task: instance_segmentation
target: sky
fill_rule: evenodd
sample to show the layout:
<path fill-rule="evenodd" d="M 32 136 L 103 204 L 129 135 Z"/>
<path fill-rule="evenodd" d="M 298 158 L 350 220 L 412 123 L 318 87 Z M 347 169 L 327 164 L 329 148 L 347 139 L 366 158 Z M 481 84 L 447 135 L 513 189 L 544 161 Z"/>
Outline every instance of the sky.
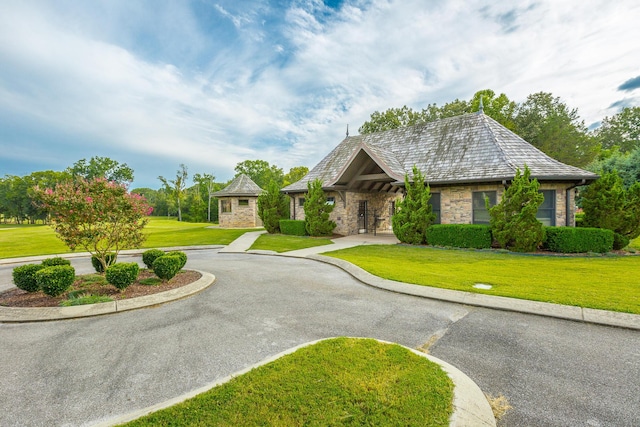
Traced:
<path fill-rule="evenodd" d="M 1 0 L 0 5 L 0 175 L 24 175 L 43 170 L 63 170 L 79 160 L 104 155 L 134 168 L 135 179 L 131 187 L 160 188 L 159 175 L 174 179 L 180 164 L 186 164 L 190 173 L 211 173 L 222 183 L 233 177 L 235 164 L 245 160 L 263 159 L 287 171 L 294 166 L 312 167 L 344 138 L 348 124 L 352 136 L 372 112 L 405 105 L 419 110 L 433 103 L 440 105 L 458 99 L 469 100 L 477 90 L 491 89 L 521 103 L 533 92 L 550 92 L 577 111 L 591 129 L 626 106 L 640 106 L 640 3 L 636 0 L 451 0 L 172 0 Z"/>

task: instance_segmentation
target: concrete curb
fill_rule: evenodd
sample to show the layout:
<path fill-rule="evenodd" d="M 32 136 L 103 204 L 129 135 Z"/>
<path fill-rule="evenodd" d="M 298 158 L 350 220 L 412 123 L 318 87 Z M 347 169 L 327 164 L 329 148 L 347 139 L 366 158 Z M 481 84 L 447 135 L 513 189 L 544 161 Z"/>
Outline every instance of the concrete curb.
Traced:
<path fill-rule="evenodd" d="M 14 323 L 51 321 L 78 318 L 109 314 L 143 308 L 160 305 L 169 302 L 188 297 L 202 291 L 212 285 L 216 279 L 214 275 L 203 271 L 195 270 L 202 274 L 201 278 L 190 284 L 174 289 L 152 295 L 103 303 L 66 307 L 56 307 L 34 308 L 0 307 L 0 323 Z"/>
<path fill-rule="evenodd" d="M 489 404 L 478 385 L 461 371 L 446 362 L 432 356 L 407 347 L 402 346 L 417 355 L 424 357 L 437 364 L 445 371 L 454 384 L 453 411 L 449 425 L 455 427 L 477 426 L 481 427 L 485 426 L 496 427 L 496 422 Z M 131 421 L 149 414 L 178 404 L 225 383 L 256 368 L 267 364 L 287 355 L 291 354 L 300 349 L 332 338 L 325 338 L 298 345 L 261 361 L 237 372 L 192 391 L 161 403 L 126 414 L 122 415 L 94 424 L 94 427 L 107 427 L 114 426 Z M 377 340 L 382 343 L 389 344 L 395 344 L 387 341 Z"/>
<path fill-rule="evenodd" d="M 640 315 L 549 303 L 458 291 L 410 284 L 384 279 L 373 275 L 349 262 L 336 258 L 320 255 L 310 255 L 305 258 L 337 266 L 364 284 L 374 287 L 398 293 L 481 307 L 531 314 L 595 324 L 625 328 L 635 330 L 640 330 Z M 285 254 L 277 254 L 281 256 L 288 256 Z"/>

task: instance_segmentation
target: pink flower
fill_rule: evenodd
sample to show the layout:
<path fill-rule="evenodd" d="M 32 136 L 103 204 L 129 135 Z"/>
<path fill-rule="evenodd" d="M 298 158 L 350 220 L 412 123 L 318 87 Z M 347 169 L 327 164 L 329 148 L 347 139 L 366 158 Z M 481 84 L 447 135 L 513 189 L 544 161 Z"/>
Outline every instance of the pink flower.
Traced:
<path fill-rule="evenodd" d="M 90 203 L 94 200 L 90 197 L 86 197 L 85 199 L 87 203 Z"/>

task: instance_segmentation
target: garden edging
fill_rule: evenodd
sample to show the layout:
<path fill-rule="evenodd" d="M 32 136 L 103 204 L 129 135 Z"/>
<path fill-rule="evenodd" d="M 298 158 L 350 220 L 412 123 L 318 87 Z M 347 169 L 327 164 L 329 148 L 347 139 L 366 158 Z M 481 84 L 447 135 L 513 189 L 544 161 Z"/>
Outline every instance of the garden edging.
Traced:
<path fill-rule="evenodd" d="M 115 313 L 159 305 L 169 302 L 188 297 L 202 291 L 212 285 L 216 279 L 213 274 L 197 270 L 193 270 L 198 272 L 203 276 L 194 282 L 184 286 L 159 293 L 145 296 L 102 303 L 65 307 L 48 307 L 36 308 L 6 307 L 0 306 L 0 323 L 38 322 L 87 317 Z"/>

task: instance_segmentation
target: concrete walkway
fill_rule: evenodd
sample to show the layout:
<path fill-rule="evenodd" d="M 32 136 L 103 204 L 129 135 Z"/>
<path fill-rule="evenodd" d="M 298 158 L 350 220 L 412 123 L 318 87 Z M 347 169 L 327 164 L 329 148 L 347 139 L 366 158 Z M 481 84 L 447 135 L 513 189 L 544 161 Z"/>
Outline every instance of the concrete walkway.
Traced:
<path fill-rule="evenodd" d="M 218 252 L 223 253 L 241 253 L 247 251 L 253 244 L 258 238 L 262 234 L 266 233 L 265 229 L 260 231 L 248 232 L 242 235 L 225 247 Z"/>

